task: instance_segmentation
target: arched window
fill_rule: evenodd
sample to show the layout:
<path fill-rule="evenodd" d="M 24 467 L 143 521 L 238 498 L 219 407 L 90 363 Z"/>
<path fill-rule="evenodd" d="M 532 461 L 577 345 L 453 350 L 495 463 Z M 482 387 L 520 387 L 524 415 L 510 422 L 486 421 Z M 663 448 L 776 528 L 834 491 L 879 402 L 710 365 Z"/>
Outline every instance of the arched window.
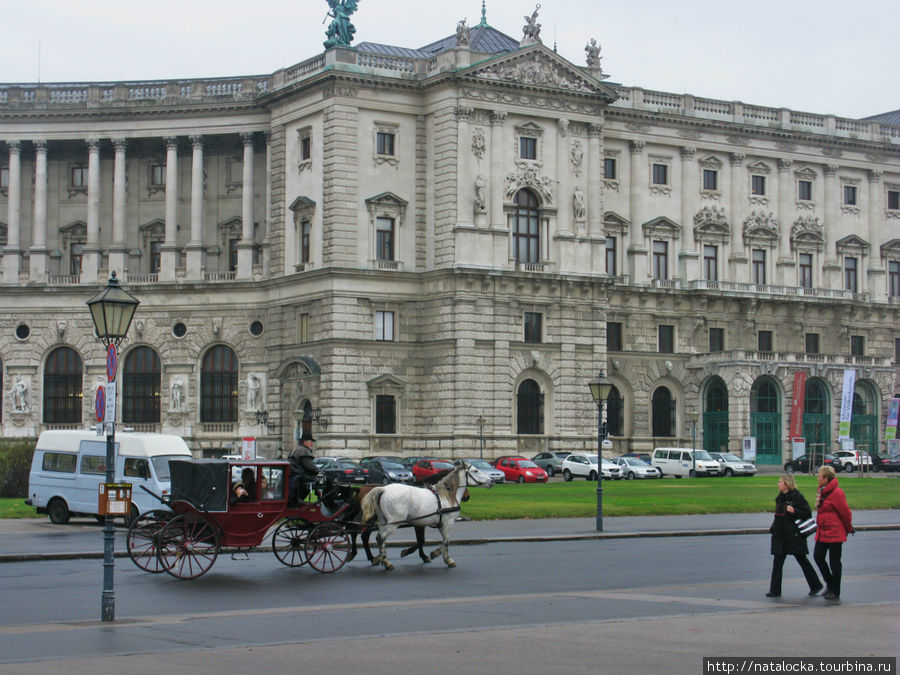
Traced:
<path fill-rule="evenodd" d="M 875 452 L 878 446 L 878 408 L 875 388 L 867 381 L 858 381 L 855 385 L 853 399 L 850 435 L 854 440 L 856 450 L 871 453 Z"/>
<path fill-rule="evenodd" d="M 669 437 L 674 436 L 674 401 L 670 391 L 667 387 L 659 387 L 654 392 L 652 398 L 652 435 L 655 437 Z"/>
<path fill-rule="evenodd" d="M 513 213 L 513 251 L 516 262 L 523 263 L 540 263 L 540 238 L 538 200 L 532 192 L 526 189 L 521 189 L 515 196 L 515 209 Z"/>
<path fill-rule="evenodd" d="M 122 422 L 127 423 L 159 424 L 160 420 L 160 401 L 161 373 L 159 356 L 152 348 L 141 346 L 130 351 L 125 358 L 123 371 Z"/>
<path fill-rule="evenodd" d="M 607 433 L 612 436 L 624 436 L 624 400 L 617 388 L 612 386 L 606 401 Z"/>
<path fill-rule="evenodd" d="M 825 385 L 821 380 L 813 378 L 808 380 L 805 387 L 804 408 L 804 412 L 808 414 L 823 415 L 829 413 L 829 402 Z"/>
<path fill-rule="evenodd" d="M 728 405 L 728 391 L 725 382 L 719 377 L 713 377 L 707 387 L 704 399 L 704 407 L 702 423 L 703 433 L 703 448 L 709 451 L 723 452 L 728 451 L 729 439 L 728 426 L 729 422 Z"/>
<path fill-rule="evenodd" d="M 201 407 L 200 416 L 201 422 L 237 422 L 238 382 L 238 363 L 236 355 L 232 349 L 224 345 L 217 345 L 208 351 L 203 360 L 201 370 Z"/>
<path fill-rule="evenodd" d="M 751 389 L 750 400 L 751 436 L 756 437 L 757 455 L 757 464 L 781 464 L 781 426 L 780 397 L 778 388 L 772 378 L 764 376 L 755 381 Z"/>
<path fill-rule="evenodd" d="M 531 379 L 526 379 L 519 385 L 517 399 L 517 434 L 543 434 L 543 409 L 544 397 L 537 382 Z"/>
<path fill-rule="evenodd" d="M 830 451 L 831 423 L 831 417 L 829 413 L 829 402 L 827 386 L 821 379 L 813 378 L 806 381 L 804 397 L 803 423 L 802 432 L 805 439 L 807 451 L 818 456 Z"/>
<path fill-rule="evenodd" d="M 83 405 L 82 360 L 76 351 L 68 347 L 60 347 L 49 354 L 45 367 L 43 393 L 43 422 L 50 424 L 78 424 L 82 422 Z"/>

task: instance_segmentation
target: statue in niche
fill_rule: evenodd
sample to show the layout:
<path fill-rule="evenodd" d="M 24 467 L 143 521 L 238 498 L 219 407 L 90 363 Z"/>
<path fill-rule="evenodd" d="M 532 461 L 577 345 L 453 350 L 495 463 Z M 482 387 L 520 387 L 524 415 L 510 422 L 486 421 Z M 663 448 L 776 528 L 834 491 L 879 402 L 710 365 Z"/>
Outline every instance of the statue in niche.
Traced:
<path fill-rule="evenodd" d="M 26 412 L 28 408 L 27 400 L 28 386 L 21 375 L 16 375 L 13 385 L 9 392 L 10 399 L 13 412 Z"/>
<path fill-rule="evenodd" d="M 476 179 L 475 184 L 475 190 L 474 209 L 476 213 L 482 213 L 486 211 L 486 198 L 485 194 L 486 184 L 486 180 L 484 176 L 479 174 Z"/>
<path fill-rule="evenodd" d="M 326 49 L 338 46 L 349 47 L 356 30 L 348 18 L 358 9 L 358 0 L 326 0 L 330 8 L 326 18 L 332 16 L 333 20 L 326 32 L 327 40 L 323 43 Z"/>
<path fill-rule="evenodd" d="M 576 222 L 585 219 L 585 196 L 579 187 L 575 187 L 573 197 L 574 215 Z"/>
<path fill-rule="evenodd" d="M 540 38 L 541 24 L 537 23 L 538 12 L 541 7 L 539 3 L 531 16 L 524 16 L 526 23 L 523 29 L 523 42 L 530 40 L 540 43 L 541 42 Z"/>
<path fill-rule="evenodd" d="M 247 408 L 249 410 L 261 410 L 261 381 L 258 375 L 252 372 L 248 377 Z"/>
<path fill-rule="evenodd" d="M 183 383 L 180 379 L 176 378 L 171 382 L 170 389 L 170 411 L 175 412 L 179 412 L 183 411 L 184 399 Z"/>

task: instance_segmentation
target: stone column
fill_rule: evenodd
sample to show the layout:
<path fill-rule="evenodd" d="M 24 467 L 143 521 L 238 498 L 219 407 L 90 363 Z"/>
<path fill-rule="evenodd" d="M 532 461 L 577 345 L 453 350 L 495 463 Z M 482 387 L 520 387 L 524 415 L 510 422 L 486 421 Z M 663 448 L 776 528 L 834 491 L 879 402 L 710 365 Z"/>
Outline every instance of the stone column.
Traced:
<path fill-rule="evenodd" d="M 98 282 L 101 249 L 99 244 L 100 226 L 100 139 L 88 139 L 86 142 L 88 146 L 88 180 L 87 203 L 87 237 L 83 252 L 81 275 L 81 282 L 93 284 Z"/>
<path fill-rule="evenodd" d="M 876 264 L 880 260 L 878 247 L 883 242 L 879 242 L 878 225 L 884 212 L 885 198 L 883 191 L 882 170 L 868 170 L 867 174 L 868 182 L 868 190 L 867 213 L 868 217 L 867 240 L 871 247 L 868 267 L 867 271 L 868 289 L 872 296 L 873 300 L 885 299 L 886 287 L 884 283 L 886 271 L 883 265 Z"/>
<path fill-rule="evenodd" d="M 190 222 L 190 239 L 186 246 L 186 278 L 192 280 L 198 280 L 202 279 L 204 245 L 203 240 L 204 216 L 203 189 L 203 136 L 196 135 L 190 137 L 192 148 L 191 199 Z"/>
<path fill-rule="evenodd" d="M 843 289 L 842 266 L 842 261 L 837 258 L 837 252 L 834 246 L 840 220 L 840 187 L 837 174 L 839 165 L 828 164 L 823 166 L 824 178 L 824 219 L 823 228 L 824 246 L 825 287 L 835 289 Z"/>
<path fill-rule="evenodd" d="M 253 133 L 241 133 L 240 135 L 243 146 L 242 201 L 242 238 L 238 245 L 238 264 L 236 278 L 243 279 L 252 279 L 254 220 L 254 175 L 253 166 L 254 156 Z"/>
<path fill-rule="evenodd" d="M 266 146 L 266 164 L 265 187 L 264 218 L 264 223 L 265 231 L 263 243 L 263 273 L 264 277 L 268 277 L 271 273 L 271 218 L 272 186 L 272 158 L 271 135 L 270 131 L 264 134 L 264 139 Z"/>
<path fill-rule="evenodd" d="M 699 192 L 698 175 L 698 169 L 695 159 L 696 147 L 681 147 L 681 207 L 682 235 L 680 256 L 682 265 L 682 277 L 685 282 L 700 278 L 699 253 L 703 251 L 697 246 L 694 234 L 694 225 L 693 218 L 698 210 L 698 196 Z"/>
<path fill-rule="evenodd" d="M 113 206 L 112 217 L 112 243 L 109 248 L 109 270 L 118 272 L 120 279 L 127 264 L 126 209 L 126 140 L 122 138 L 112 139 L 114 150 Z"/>
<path fill-rule="evenodd" d="M 592 237 L 598 237 L 605 240 L 603 219 L 604 211 L 604 196 L 603 165 L 604 161 L 602 136 L 603 132 L 603 123 L 594 123 L 588 125 L 587 178 L 588 189 L 587 200 L 588 233 Z M 602 246 L 603 254 L 603 263 L 600 268 L 601 272 L 605 270 L 605 241 Z"/>
<path fill-rule="evenodd" d="M 46 281 L 48 265 L 48 250 L 46 242 L 48 179 L 47 166 L 47 140 L 36 140 L 32 142 L 35 147 L 35 183 L 32 245 L 29 250 L 29 277 L 31 281 L 42 283 Z"/>
<path fill-rule="evenodd" d="M 646 144 L 644 141 L 630 141 L 630 148 L 629 213 L 631 224 L 627 236 L 628 242 L 623 241 L 623 248 L 627 255 L 626 264 L 633 283 L 645 283 L 649 282 L 650 270 L 647 245 L 645 245 L 642 226 L 644 222 L 644 204 L 647 198 L 647 187 L 646 160 L 643 152 Z"/>
<path fill-rule="evenodd" d="M 455 108 L 455 115 L 457 122 L 457 137 L 459 182 L 456 193 L 456 214 L 455 221 L 457 225 L 474 226 L 475 222 L 474 209 L 474 202 L 475 180 L 477 176 L 477 170 L 473 170 L 470 143 L 470 123 L 474 114 L 474 108 L 460 106 Z"/>
<path fill-rule="evenodd" d="M 490 228 L 507 229 L 507 223 L 504 217 L 503 204 L 505 184 L 505 177 L 503 173 L 503 155 L 505 146 L 504 131 L 503 126 L 508 113 L 499 111 L 491 111 L 491 172 L 489 180 L 490 190 Z"/>
<path fill-rule="evenodd" d="M 792 257 L 791 246 L 791 231 L 795 220 L 793 204 L 793 176 L 792 171 L 793 161 L 789 159 L 778 159 L 778 204 L 777 217 L 780 225 L 779 258 L 787 259 Z"/>
<path fill-rule="evenodd" d="M 174 281 L 176 277 L 176 267 L 179 261 L 177 242 L 178 180 L 177 154 L 178 148 L 178 137 L 165 137 L 166 149 L 165 229 L 164 241 L 160 248 L 160 267 L 158 277 L 160 281 Z"/>
<path fill-rule="evenodd" d="M 2 266 L 4 283 L 19 283 L 19 270 L 21 261 L 20 238 L 21 195 L 21 143 L 17 141 L 8 141 L 9 151 L 9 175 L 8 196 L 7 243 L 3 250 Z"/>
<path fill-rule="evenodd" d="M 743 251 L 742 236 L 744 213 L 743 207 L 745 199 L 744 193 L 745 189 L 744 171 L 743 164 L 745 157 L 744 153 L 730 153 L 730 187 L 729 191 L 730 197 L 729 219 L 731 224 L 731 239 L 732 255 L 736 255 Z"/>

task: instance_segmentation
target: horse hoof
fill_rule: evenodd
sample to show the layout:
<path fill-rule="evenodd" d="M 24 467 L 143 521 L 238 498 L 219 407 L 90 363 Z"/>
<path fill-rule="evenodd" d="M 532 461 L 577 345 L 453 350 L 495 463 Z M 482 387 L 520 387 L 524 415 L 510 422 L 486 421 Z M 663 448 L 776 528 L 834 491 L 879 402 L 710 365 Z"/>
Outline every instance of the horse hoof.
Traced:
<path fill-rule="evenodd" d="M 430 560 L 433 560 L 437 558 L 440 554 L 440 549 L 433 551 L 430 554 Z"/>
<path fill-rule="evenodd" d="M 389 562 L 385 562 L 384 565 L 385 570 L 389 571 L 393 571 L 394 569 L 394 565 Z"/>
<path fill-rule="evenodd" d="M 429 558 L 423 558 L 422 562 L 424 563 L 422 564 L 429 564 L 433 561 Z"/>
<path fill-rule="evenodd" d="M 447 567 L 454 568 L 456 567 L 456 563 L 452 560 L 448 560 L 446 563 Z"/>

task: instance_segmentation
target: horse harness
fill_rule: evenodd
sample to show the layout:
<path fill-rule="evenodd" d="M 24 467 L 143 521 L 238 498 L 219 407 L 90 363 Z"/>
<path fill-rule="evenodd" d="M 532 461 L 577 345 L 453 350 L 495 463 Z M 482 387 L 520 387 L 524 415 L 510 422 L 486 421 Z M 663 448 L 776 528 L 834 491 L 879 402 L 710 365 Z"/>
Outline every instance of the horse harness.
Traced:
<path fill-rule="evenodd" d="M 458 502 L 455 506 L 449 506 L 445 508 L 441 508 L 440 501 L 440 497 L 437 491 L 437 485 L 423 488 L 431 491 L 436 501 L 436 510 L 431 513 L 402 521 L 397 521 L 394 523 L 385 523 L 389 525 L 394 524 L 407 523 L 412 525 L 413 521 L 425 519 L 437 515 L 438 517 L 438 522 L 431 526 L 438 529 L 441 525 L 445 514 L 453 513 L 457 513 L 461 511 L 461 507 Z M 465 479 L 465 487 L 469 487 L 468 482 L 469 476 L 468 471 L 464 471 L 463 475 Z M 479 486 L 482 483 L 478 482 Z"/>

